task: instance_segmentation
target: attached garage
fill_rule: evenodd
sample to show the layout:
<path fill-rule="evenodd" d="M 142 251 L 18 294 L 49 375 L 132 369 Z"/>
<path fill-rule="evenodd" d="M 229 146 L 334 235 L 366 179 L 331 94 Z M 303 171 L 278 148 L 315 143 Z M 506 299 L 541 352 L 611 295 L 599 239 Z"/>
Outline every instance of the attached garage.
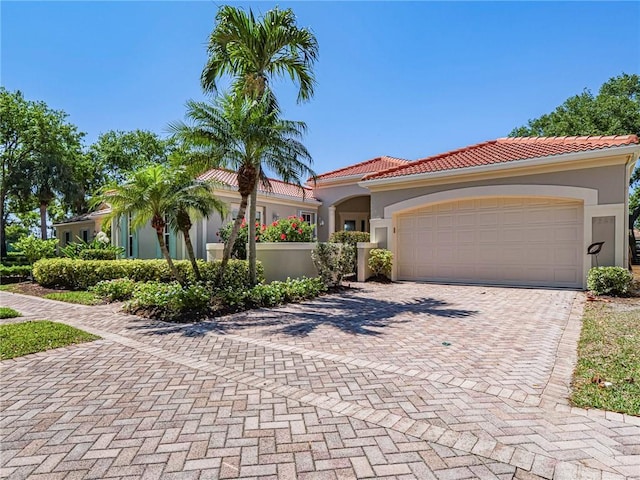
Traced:
<path fill-rule="evenodd" d="M 640 153 L 640 140 L 634 135 L 620 136 L 503 138 L 466 147 L 401 165 L 365 176 L 359 185 L 371 191 L 371 247 L 388 248 L 393 254 L 392 279 L 401 280 L 502 285 L 584 288 L 589 269 L 596 264 L 586 251 L 591 243 L 605 242 L 598 264 L 628 267 L 628 191 L 630 178 Z M 363 267 L 360 277 L 367 275 Z"/>
<path fill-rule="evenodd" d="M 581 202 L 553 199 L 524 198 L 486 198 L 455 201 L 426 206 L 397 216 L 397 279 L 404 280 L 563 287 L 582 287 L 582 273 L 583 206 Z"/>

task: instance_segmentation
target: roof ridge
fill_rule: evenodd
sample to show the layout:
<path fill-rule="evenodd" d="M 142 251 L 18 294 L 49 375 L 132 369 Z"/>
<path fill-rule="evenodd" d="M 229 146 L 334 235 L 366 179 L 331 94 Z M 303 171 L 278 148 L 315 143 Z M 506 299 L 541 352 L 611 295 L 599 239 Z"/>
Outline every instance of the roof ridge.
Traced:
<path fill-rule="evenodd" d="M 356 167 L 359 167 L 373 163 L 384 159 L 396 162 L 400 162 L 404 164 L 409 162 L 409 160 L 403 159 L 398 157 L 394 157 L 386 155 L 382 155 L 374 158 L 353 164 L 323 173 L 317 176 L 318 180 L 319 179 L 326 176 L 335 174 L 342 171 L 352 169 Z"/>
<path fill-rule="evenodd" d="M 501 137 L 496 140 L 499 143 L 549 143 L 553 142 L 558 143 L 572 143 L 586 141 L 620 141 L 629 140 L 630 143 L 635 143 L 639 141 L 637 135 L 633 134 L 629 134 L 625 135 L 595 135 L 573 136 L 530 136 L 508 137 Z"/>

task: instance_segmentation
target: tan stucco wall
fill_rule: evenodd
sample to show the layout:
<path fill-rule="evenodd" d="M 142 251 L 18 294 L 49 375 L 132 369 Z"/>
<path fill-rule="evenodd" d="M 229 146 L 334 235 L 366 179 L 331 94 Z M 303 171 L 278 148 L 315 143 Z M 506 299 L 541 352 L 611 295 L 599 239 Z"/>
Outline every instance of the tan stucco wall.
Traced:
<path fill-rule="evenodd" d="M 317 185 L 314 191 L 314 196 L 322 202 L 318 212 L 318 217 L 325 224 L 321 225 L 318 222 L 318 241 L 327 241 L 329 234 L 329 208 L 352 197 L 367 196 L 370 194 L 369 190 L 356 184 L 348 185 L 326 186 Z"/>
<path fill-rule="evenodd" d="M 434 193 L 462 188 L 481 186 L 520 184 L 518 185 L 550 185 L 584 187 L 598 190 L 598 204 L 613 204 L 624 203 L 627 193 L 625 182 L 626 178 L 624 165 L 611 166 L 561 172 L 508 177 L 468 182 L 451 183 L 410 188 L 403 188 L 399 185 L 397 189 L 385 191 L 371 192 L 371 218 L 384 218 L 384 207 L 412 198 Z"/>

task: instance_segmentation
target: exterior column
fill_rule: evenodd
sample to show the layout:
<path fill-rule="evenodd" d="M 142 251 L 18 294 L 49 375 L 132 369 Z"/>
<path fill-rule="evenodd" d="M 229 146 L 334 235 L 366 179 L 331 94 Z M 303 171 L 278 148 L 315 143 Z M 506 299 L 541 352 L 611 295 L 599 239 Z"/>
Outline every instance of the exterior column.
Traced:
<path fill-rule="evenodd" d="M 336 231 L 335 228 L 335 220 L 336 207 L 334 206 L 330 206 L 328 210 L 329 214 L 328 223 L 328 236 L 329 236 Z"/>

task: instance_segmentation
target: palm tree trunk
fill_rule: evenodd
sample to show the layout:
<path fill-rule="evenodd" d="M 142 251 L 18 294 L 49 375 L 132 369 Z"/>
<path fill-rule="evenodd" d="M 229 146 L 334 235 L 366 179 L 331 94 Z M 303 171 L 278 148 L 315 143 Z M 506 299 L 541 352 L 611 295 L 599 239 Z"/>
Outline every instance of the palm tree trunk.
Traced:
<path fill-rule="evenodd" d="M 157 238 L 160 246 L 161 251 L 163 255 L 169 266 L 171 272 L 174 278 L 184 287 L 185 284 L 170 256 L 169 252 L 166 245 L 164 241 L 164 229 L 156 229 Z"/>
<path fill-rule="evenodd" d="M 47 237 L 47 223 L 46 225 L 47 217 L 47 207 L 48 205 L 44 202 L 40 202 L 39 211 L 40 209 L 40 219 L 41 239 L 46 241 Z"/>
<path fill-rule="evenodd" d="M 183 229 L 182 232 L 184 238 L 187 251 L 193 270 L 196 281 L 201 281 L 201 276 L 198 265 L 196 260 L 193 245 L 190 236 L 189 229 Z"/>
<path fill-rule="evenodd" d="M 258 172 L 251 196 L 250 210 L 249 215 L 249 226 L 248 237 L 249 249 L 248 253 L 250 285 L 252 286 L 256 285 L 257 281 L 256 262 L 257 264 L 256 243 L 256 220 L 257 200 L 260 170 L 258 167 Z"/>
<path fill-rule="evenodd" d="M 241 196 L 241 201 L 236 219 L 235 220 L 232 229 L 223 249 L 223 256 L 217 281 L 219 287 L 223 278 L 226 267 L 230 258 L 232 249 L 238 236 L 239 232 L 246 210 L 248 199 L 248 195 Z"/>

